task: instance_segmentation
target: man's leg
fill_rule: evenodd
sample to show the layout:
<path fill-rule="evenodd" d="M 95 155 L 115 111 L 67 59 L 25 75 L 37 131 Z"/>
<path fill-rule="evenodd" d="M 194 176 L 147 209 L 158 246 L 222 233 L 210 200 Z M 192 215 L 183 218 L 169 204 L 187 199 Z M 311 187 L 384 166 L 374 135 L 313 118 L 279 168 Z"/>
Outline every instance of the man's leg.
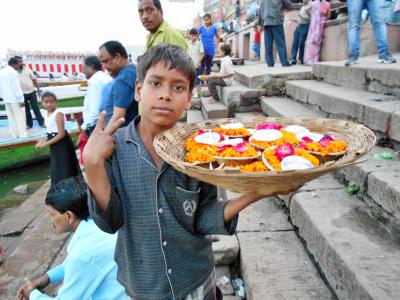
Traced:
<path fill-rule="evenodd" d="M 273 27 L 273 37 L 276 44 L 280 60 L 282 66 L 289 66 L 289 63 L 287 59 L 287 53 L 285 39 L 284 29 L 283 25 L 276 25 L 274 26 Z"/>
<path fill-rule="evenodd" d="M 207 82 L 209 91 L 211 94 L 214 100 L 219 101 L 219 97 L 217 89 L 217 86 L 227 86 L 222 78 L 215 78 L 217 79 L 210 80 Z"/>
<path fill-rule="evenodd" d="M 15 110 L 14 114 L 16 123 L 17 130 L 18 132 L 19 138 L 26 138 L 27 136 L 26 119 L 25 115 L 25 111 L 24 107 L 20 107 L 19 104 L 16 104 L 15 106 Z"/>
<path fill-rule="evenodd" d="M 290 63 L 293 64 L 295 64 L 297 59 L 297 53 L 299 48 L 300 38 L 300 26 L 302 25 L 298 25 L 294 33 L 292 46 L 291 51 L 291 59 Z M 301 59 L 301 56 L 300 57 Z"/>
<path fill-rule="evenodd" d="M 37 96 L 35 91 L 29 95 L 30 99 L 30 103 L 34 112 L 36 119 L 40 126 L 43 126 L 44 124 L 44 120 L 42 115 L 41 114 L 40 110 L 38 106 Z"/>
<path fill-rule="evenodd" d="M 360 52 L 360 32 L 361 16 L 362 10 L 364 6 L 364 0 L 347 0 L 348 8 L 348 19 L 349 17 L 348 25 L 348 36 L 349 54 L 349 58 L 353 58 L 358 59 Z"/>
<path fill-rule="evenodd" d="M 26 119 L 26 125 L 29 129 L 30 128 L 33 126 L 33 122 L 30 110 L 29 100 L 30 98 L 30 94 L 24 94 L 25 113 Z"/>
<path fill-rule="evenodd" d="M 372 24 L 374 28 L 375 36 L 379 58 L 380 59 L 386 60 L 387 56 L 390 56 L 387 39 L 387 27 L 384 21 L 383 13 L 383 8 L 385 4 L 383 0 L 367 0 L 366 5 L 370 15 L 370 19 Z M 386 62 L 385 60 L 381 62 Z"/>
<path fill-rule="evenodd" d="M 273 67 L 274 66 L 273 49 L 273 35 L 272 31 L 271 26 L 264 26 L 264 34 L 265 54 L 265 58 L 266 62 L 269 67 Z"/>
<path fill-rule="evenodd" d="M 302 24 L 301 26 L 300 24 L 299 37 L 299 59 L 302 65 L 304 62 L 304 58 L 305 44 L 308 34 L 308 32 L 310 24 Z"/>
<path fill-rule="evenodd" d="M 19 137 L 18 134 L 17 126 L 14 114 L 14 106 L 19 104 L 9 103 L 5 103 L 5 106 L 8 120 L 9 124 L 10 131 L 11 135 L 13 138 L 17 138 Z M 25 127 L 25 122 L 24 125 Z"/>

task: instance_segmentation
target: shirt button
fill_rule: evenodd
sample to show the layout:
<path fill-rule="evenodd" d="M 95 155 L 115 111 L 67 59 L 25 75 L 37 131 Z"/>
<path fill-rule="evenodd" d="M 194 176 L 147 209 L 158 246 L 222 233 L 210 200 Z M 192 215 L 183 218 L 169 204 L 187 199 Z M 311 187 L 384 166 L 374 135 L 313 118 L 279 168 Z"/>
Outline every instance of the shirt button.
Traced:
<path fill-rule="evenodd" d="M 167 246 L 167 241 L 164 241 L 163 244 L 164 247 Z"/>
<path fill-rule="evenodd" d="M 160 215 L 161 214 L 163 213 L 163 209 L 161 207 L 159 210 Z"/>
<path fill-rule="evenodd" d="M 168 271 L 168 274 L 171 274 L 172 273 L 172 269 L 168 269 L 167 273 Z"/>

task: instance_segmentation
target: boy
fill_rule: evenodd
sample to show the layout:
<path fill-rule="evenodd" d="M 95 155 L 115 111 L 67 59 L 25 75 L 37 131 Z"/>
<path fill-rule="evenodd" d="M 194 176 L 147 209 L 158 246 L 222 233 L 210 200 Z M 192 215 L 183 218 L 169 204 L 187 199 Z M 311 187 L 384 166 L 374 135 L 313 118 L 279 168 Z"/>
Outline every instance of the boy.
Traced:
<path fill-rule="evenodd" d="M 178 299 L 215 299 L 215 279 L 213 257 L 211 242 L 206 236 L 212 234 L 234 234 L 239 211 L 263 197 L 257 194 L 245 195 L 226 203 L 218 202 L 215 187 L 192 178 L 177 171 L 163 161 L 153 148 L 153 139 L 157 134 L 174 126 L 184 110 L 189 108 L 196 74 L 193 63 L 185 51 L 178 46 L 168 45 L 159 45 L 147 51 L 138 64 L 138 79 L 136 83 L 136 99 L 141 102 L 142 114 L 125 128 L 117 130 L 123 119 L 104 129 L 104 113 L 101 114 L 99 123 L 87 145 L 84 154 L 84 160 L 90 191 L 89 205 L 91 214 L 99 227 L 107 232 L 119 232 L 115 256 L 119 269 L 118 279 L 125 288 L 128 295 L 136 300 L 147 299 L 157 300 Z"/>
<path fill-rule="evenodd" d="M 254 25 L 254 35 L 253 46 L 253 50 L 255 54 L 255 59 L 258 60 L 260 59 L 260 49 L 261 33 L 258 27 L 258 25 Z"/>
<path fill-rule="evenodd" d="M 112 235 L 102 232 L 90 218 L 87 203 L 87 187 L 82 177 L 71 177 L 62 181 L 50 189 L 46 197 L 45 203 L 55 229 L 56 233 L 74 232 L 67 248 L 67 256 L 63 263 L 50 270 L 42 276 L 34 280 L 27 279 L 18 292 L 18 299 L 90 299 L 94 300 L 107 299 L 126 300 L 126 295 L 124 289 L 117 281 L 117 266 L 114 260 L 114 253 L 117 235 Z M 54 298 L 38 291 L 51 283 L 56 285 L 63 280 L 63 284 Z"/>
<path fill-rule="evenodd" d="M 300 10 L 296 20 L 297 24 L 298 24 L 294 33 L 293 42 L 291 52 L 291 56 L 290 65 L 296 65 L 297 61 L 297 55 L 299 51 L 299 58 L 300 64 L 304 64 L 304 57 L 305 43 L 307 39 L 308 32 L 310 24 L 312 4 L 310 0 L 303 0 L 303 4 Z"/>
<path fill-rule="evenodd" d="M 188 52 L 188 53 L 193 62 L 194 65 L 198 76 L 200 75 L 199 70 L 200 72 L 200 64 L 204 56 L 204 49 L 202 44 L 200 40 L 198 39 L 199 35 L 197 29 L 193 28 L 189 30 Z M 196 82 L 195 80 L 196 90 L 196 94 L 193 95 L 194 98 L 199 98 L 200 96 L 200 92 L 201 88 L 200 85 L 200 81 L 196 75 Z"/>
<path fill-rule="evenodd" d="M 206 76 L 202 76 L 202 80 L 207 81 L 207 85 L 213 99 L 209 102 L 220 101 L 218 93 L 216 86 L 222 86 L 222 87 L 231 85 L 233 81 L 234 71 L 233 65 L 232 61 L 230 57 L 231 52 L 231 48 L 229 44 L 224 44 L 221 48 L 224 56 L 221 60 L 221 65 L 219 73 L 213 73 Z"/>

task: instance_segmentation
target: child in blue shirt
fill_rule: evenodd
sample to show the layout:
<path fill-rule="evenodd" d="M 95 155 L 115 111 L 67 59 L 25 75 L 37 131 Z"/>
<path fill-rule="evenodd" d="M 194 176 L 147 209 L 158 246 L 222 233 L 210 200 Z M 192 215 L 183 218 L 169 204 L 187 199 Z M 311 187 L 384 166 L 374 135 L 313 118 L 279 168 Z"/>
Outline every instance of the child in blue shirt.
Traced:
<path fill-rule="evenodd" d="M 217 201 L 217 192 L 216 187 L 185 175 L 163 161 L 154 149 L 153 140 L 156 135 L 175 126 L 184 109 L 189 109 L 196 75 L 196 71 L 190 57 L 182 48 L 172 45 L 159 45 L 152 48 L 142 56 L 138 64 L 138 80 L 136 86 L 136 100 L 141 102 L 142 114 L 126 127 L 116 130 L 125 121 L 121 119 L 105 128 L 104 124 L 104 113 L 101 114 L 98 124 L 86 147 L 84 159 L 90 193 L 89 206 L 91 215 L 102 230 L 112 233 L 118 231 L 118 239 L 115 258 L 119 268 L 118 279 L 125 288 L 128 295 L 136 300 L 195 299 L 195 295 L 203 295 L 205 299 L 216 299 L 215 274 L 212 247 L 212 242 L 207 236 L 213 234 L 234 234 L 239 212 L 250 204 L 264 197 L 256 193 L 239 197 L 228 202 Z"/>
<path fill-rule="evenodd" d="M 215 37 L 217 41 L 219 41 L 219 37 L 217 28 L 212 24 L 211 19 L 211 15 L 207 13 L 203 17 L 203 23 L 204 25 L 199 28 L 200 38 L 203 45 L 205 55 L 202 60 L 199 73 L 202 74 L 208 75 L 211 73 L 211 69 L 213 58 L 215 54 L 216 48 Z"/>

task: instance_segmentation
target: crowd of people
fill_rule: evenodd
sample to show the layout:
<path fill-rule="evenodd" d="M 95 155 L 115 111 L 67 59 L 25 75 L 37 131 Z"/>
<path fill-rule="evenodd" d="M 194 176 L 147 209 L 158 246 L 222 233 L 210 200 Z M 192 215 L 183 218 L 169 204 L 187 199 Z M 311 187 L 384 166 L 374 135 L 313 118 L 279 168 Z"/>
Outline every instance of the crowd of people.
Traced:
<path fill-rule="evenodd" d="M 325 26 L 331 15 L 331 6 L 328 0 L 304 0 L 296 19 L 292 20 L 297 23 L 296 29 L 294 33 L 290 61 L 287 57 L 284 26 L 284 9 L 290 9 L 292 5 L 289 0 L 262 0 L 260 3 L 260 10 L 258 24 L 263 26 L 265 49 L 265 57 L 268 67 L 274 67 L 273 46 L 275 44 L 282 67 L 288 67 L 298 63 L 307 65 L 311 65 L 319 61 L 324 31 Z M 375 32 L 375 37 L 378 50 L 378 61 L 382 63 L 396 63 L 396 59 L 390 54 L 387 38 L 387 27 L 385 23 L 382 10 L 383 4 L 382 0 L 360 0 L 356 1 L 348 1 L 348 17 L 349 21 L 348 32 L 349 57 L 345 64 L 347 67 L 357 63 L 360 52 L 360 30 L 363 10 L 370 15 L 369 16 Z M 395 7 L 395 12 L 399 12 L 400 8 L 400 4 L 398 4 L 399 8 Z"/>
<path fill-rule="evenodd" d="M 88 55 L 83 60 L 83 71 L 88 81 L 88 89 L 84 100 L 83 117 L 79 122 L 80 134 L 75 146 L 67 133 L 65 115 L 57 107 L 57 96 L 49 91 L 40 95 L 46 112 L 43 118 L 38 109 L 34 87 L 38 88 L 32 72 L 24 66 L 21 56 L 9 59 L 9 66 L 0 71 L 0 94 L 5 101 L 12 134 L 18 137 L 26 136 L 26 126 L 32 126 L 31 110 L 22 108 L 31 105 L 40 125 L 46 127 L 47 137 L 36 144 L 38 148 L 50 146 L 51 155 L 51 186 L 45 201 L 52 222 L 57 233 L 73 232 L 65 261 L 38 278 L 27 278 L 18 291 L 18 299 L 191 299 L 221 299 L 221 292 L 216 286 L 211 240 L 207 236 L 213 234 L 231 234 L 235 232 L 239 212 L 253 203 L 269 195 L 250 194 L 241 196 L 226 203 L 218 202 L 216 187 L 190 177 L 174 169 L 162 160 L 153 146 L 154 137 L 163 131 L 174 127 L 181 114 L 190 107 L 193 95 L 198 95 L 201 81 L 206 81 L 214 102 L 219 100 L 216 87 L 232 84 L 234 71 L 231 57 L 231 47 L 224 43 L 219 47 L 222 55 L 220 72 L 211 74 L 211 64 L 219 45 L 219 35 L 208 14 L 204 15 L 202 27 L 189 30 L 189 41 L 163 19 L 163 9 L 159 0 L 140 0 L 138 4 L 138 12 L 144 28 L 149 31 L 146 41 L 145 53 L 139 58 L 137 65 L 130 62 L 125 47 L 119 41 L 108 41 L 100 45 L 98 55 Z M 329 17 L 329 2 L 304 0 L 299 13 L 290 62 L 287 57 L 283 24 L 283 11 L 290 3 L 280 0 L 262 0 L 260 9 L 261 23 L 255 27 L 254 51 L 260 56 L 261 26 L 265 37 L 267 66 L 273 67 L 272 43 L 276 44 L 282 66 L 288 66 L 297 62 L 305 63 L 317 61 L 324 23 Z M 46 295 L 41 290 L 48 285 L 63 282 L 55 298 Z M 393 62 L 385 44 L 380 42 L 379 58 L 385 62 Z M 358 46 L 349 42 L 351 49 L 349 62 L 358 60 Z M 84 181 L 74 147 L 81 148 L 80 162 L 87 174 Z M 316 48 L 308 48 L 303 45 L 309 41 Z M 279 195 L 294 191 L 282 190 Z M 137 112 L 141 102 L 141 115 Z M 364 0 L 369 3 L 378 0 Z M 350 25 L 349 31 L 356 30 Z"/>

